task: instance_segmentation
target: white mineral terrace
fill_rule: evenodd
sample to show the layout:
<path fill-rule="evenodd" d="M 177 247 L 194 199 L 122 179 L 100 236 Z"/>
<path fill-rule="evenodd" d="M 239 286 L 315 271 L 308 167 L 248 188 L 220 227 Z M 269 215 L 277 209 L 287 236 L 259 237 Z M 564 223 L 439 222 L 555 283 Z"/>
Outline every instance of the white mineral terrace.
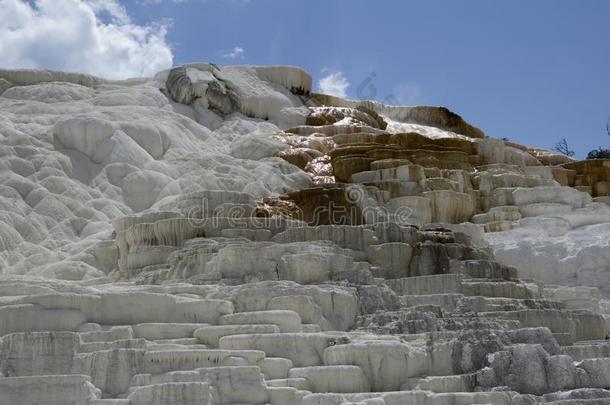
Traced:
<path fill-rule="evenodd" d="M 0 405 L 263 405 L 464 405 L 599 404 L 610 401 L 610 160 L 575 161 L 565 156 L 488 137 L 454 113 L 442 107 L 391 107 L 375 102 L 345 100 L 311 92 L 311 77 L 300 68 L 284 66 L 219 66 L 201 62 L 160 72 L 152 78 L 111 81 L 80 74 L 48 71 L 0 70 Z"/>

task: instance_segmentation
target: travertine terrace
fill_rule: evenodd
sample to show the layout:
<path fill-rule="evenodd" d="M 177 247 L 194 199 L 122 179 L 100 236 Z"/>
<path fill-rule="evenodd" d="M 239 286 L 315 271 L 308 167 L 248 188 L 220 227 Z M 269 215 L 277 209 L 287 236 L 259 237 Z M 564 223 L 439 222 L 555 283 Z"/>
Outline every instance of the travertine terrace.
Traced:
<path fill-rule="evenodd" d="M 562 155 L 493 138 L 444 107 L 390 107 L 374 101 L 351 101 L 312 92 L 310 76 L 300 68 L 284 66 L 221 66 L 203 63 L 177 67 L 148 78 L 112 81 L 72 72 L 0 70 L 0 404 L 146 405 L 211 404 L 334 405 L 598 404 L 610 402 L 610 290 L 610 160 L 576 161 Z"/>

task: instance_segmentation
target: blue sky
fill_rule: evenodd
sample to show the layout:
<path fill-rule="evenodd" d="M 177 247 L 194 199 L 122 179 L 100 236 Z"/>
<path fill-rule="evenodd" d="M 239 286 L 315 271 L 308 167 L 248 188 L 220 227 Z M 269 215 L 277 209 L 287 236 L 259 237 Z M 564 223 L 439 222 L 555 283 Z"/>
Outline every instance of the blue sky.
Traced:
<path fill-rule="evenodd" d="M 327 85 L 351 98 L 371 98 L 409 105 L 421 104 L 446 106 L 481 128 L 490 136 L 505 137 L 522 144 L 550 147 L 562 137 L 566 137 L 579 158 L 598 146 L 610 147 L 610 137 L 606 133 L 606 124 L 610 116 L 610 0 L 466 1 L 444 0 L 420 1 L 308 0 L 89 0 L 89 3 L 119 3 L 130 24 L 152 30 L 163 29 L 155 38 L 161 38 L 169 49 L 169 56 L 147 42 L 146 57 L 162 64 L 169 58 L 176 65 L 187 62 L 208 61 L 224 64 L 289 64 L 301 66 L 313 75 L 316 87 L 325 76 Z M 0 0 L 1 4 L 20 0 Z M 60 0 L 78 2 L 86 0 Z"/>

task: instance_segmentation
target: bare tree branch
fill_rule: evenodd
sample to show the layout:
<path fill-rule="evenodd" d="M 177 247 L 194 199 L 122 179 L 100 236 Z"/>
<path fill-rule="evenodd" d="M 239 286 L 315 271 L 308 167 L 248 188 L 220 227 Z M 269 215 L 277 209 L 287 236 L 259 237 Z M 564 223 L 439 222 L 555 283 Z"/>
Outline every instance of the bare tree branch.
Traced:
<path fill-rule="evenodd" d="M 565 137 L 563 137 L 559 142 L 554 145 L 553 150 L 557 152 L 561 153 L 567 156 L 572 157 L 576 154 L 575 153 L 572 149 L 571 150 L 568 143 Z"/>

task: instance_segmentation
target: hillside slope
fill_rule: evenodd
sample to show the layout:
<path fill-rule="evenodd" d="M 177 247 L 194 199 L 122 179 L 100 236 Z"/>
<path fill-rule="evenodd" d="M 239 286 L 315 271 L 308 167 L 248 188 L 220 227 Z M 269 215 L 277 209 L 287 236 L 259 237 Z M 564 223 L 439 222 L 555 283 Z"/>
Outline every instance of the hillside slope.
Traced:
<path fill-rule="evenodd" d="M 178 67 L 147 78 L 111 81 L 77 73 L 0 69 L 0 405 L 9 404 L 297 404 L 469 404 L 602 403 L 610 397 L 609 291 L 610 271 L 610 160 L 575 161 L 565 156 L 489 137 L 447 108 L 387 106 L 374 101 L 345 100 L 312 92 L 310 75 L 291 66 L 224 66 L 202 63 Z"/>

